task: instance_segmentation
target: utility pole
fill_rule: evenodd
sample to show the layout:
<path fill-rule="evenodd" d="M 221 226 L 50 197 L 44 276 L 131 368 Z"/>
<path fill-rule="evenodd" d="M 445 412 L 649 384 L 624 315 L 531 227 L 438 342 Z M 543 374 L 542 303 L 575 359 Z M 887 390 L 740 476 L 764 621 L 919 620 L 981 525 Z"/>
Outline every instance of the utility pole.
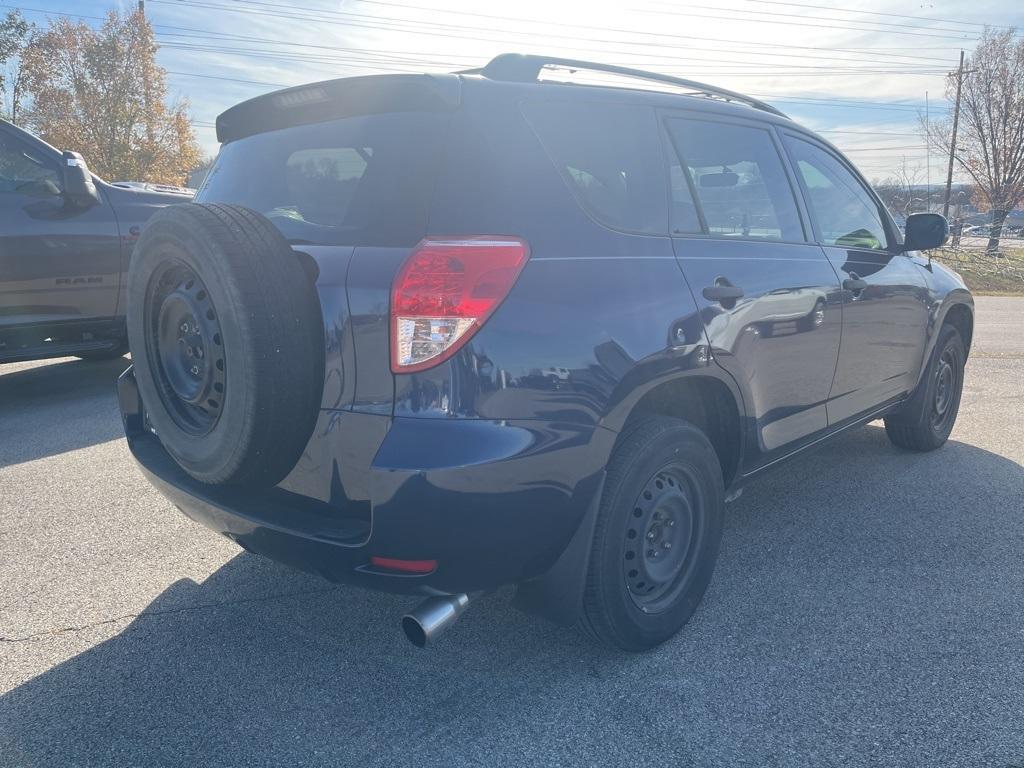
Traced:
<path fill-rule="evenodd" d="M 964 73 L 964 51 L 961 49 L 957 77 L 957 83 L 953 122 L 946 185 L 943 209 L 943 216 L 948 218 L 951 194 L 951 188 L 954 164 L 960 107 L 962 84 Z"/>
<path fill-rule="evenodd" d="M 145 0 L 138 0 L 137 9 L 138 7 L 138 12 L 144 16 L 145 14 Z"/>

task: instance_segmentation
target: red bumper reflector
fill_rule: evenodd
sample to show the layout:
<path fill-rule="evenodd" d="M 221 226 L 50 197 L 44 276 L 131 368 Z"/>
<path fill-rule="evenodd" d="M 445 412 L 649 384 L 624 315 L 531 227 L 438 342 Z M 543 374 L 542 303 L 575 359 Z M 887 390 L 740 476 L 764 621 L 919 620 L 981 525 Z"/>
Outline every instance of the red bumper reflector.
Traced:
<path fill-rule="evenodd" d="M 409 560 L 371 556 L 370 561 L 371 565 L 379 568 L 407 573 L 411 573 L 424 574 L 432 572 L 437 568 L 437 560 Z"/>

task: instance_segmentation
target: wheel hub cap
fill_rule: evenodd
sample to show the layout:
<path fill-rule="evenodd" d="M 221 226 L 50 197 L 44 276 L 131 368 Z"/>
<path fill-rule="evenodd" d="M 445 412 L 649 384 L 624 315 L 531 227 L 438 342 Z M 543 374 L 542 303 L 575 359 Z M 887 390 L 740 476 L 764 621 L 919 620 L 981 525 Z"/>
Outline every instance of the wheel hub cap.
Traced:
<path fill-rule="evenodd" d="M 222 412 L 225 389 L 225 370 L 219 319 L 205 285 L 192 271 L 183 265 L 174 265 L 165 270 L 158 278 L 147 304 L 150 332 L 150 353 L 155 359 L 160 393 L 169 413 L 179 427 L 192 434 L 205 434 L 213 428 Z"/>
<path fill-rule="evenodd" d="M 161 306 L 159 324 L 160 331 L 159 352 L 172 391 L 184 402 L 194 405 L 204 402 L 212 390 L 213 379 L 206 355 L 206 328 L 196 317 L 199 311 L 188 294 L 179 289 L 165 299 Z"/>
<path fill-rule="evenodd" d="M 624 574 L 628 590 L 635 603 L 644 610 L 648 610 L 668 594 L 678 582 L 691 550 L 694 537 L 694 510 L 684 482 L 672 471 L 662 470 L 651 478 L 636 500 L 627 530 L 624 554 Z"/>
<path fill-rule="evenodd" d="M 953 396 L 954 386 L 954 375 L 953 368 L 950 362 L 943 356 L 940 361 L 936 375 L 936 383 L 934 405 L 936 416 L 940 417 L 944 416 L 948 409 Z"/>

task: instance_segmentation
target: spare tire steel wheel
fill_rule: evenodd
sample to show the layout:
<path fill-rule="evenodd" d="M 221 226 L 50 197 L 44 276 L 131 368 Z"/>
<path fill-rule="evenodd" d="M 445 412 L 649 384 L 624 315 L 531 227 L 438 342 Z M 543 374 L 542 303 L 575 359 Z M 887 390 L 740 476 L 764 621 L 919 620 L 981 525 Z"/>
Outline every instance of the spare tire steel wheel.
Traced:
<path fill-rule="evenodd" d="M 313 429 L 322 395 L 324 360 L 323 325 L 315 285 L 297 255 L 274 226 L 262 215 L 244 207 L 221 204 L 183 204 L 166 208 L 151 217 L 133 253 L 129 276 L 127 313 L 129 338 L 137 380 L 149 420 L 165 448 L 180 466 L 194 478 L 208 484 L 275 485 L 296 463 Z"/>

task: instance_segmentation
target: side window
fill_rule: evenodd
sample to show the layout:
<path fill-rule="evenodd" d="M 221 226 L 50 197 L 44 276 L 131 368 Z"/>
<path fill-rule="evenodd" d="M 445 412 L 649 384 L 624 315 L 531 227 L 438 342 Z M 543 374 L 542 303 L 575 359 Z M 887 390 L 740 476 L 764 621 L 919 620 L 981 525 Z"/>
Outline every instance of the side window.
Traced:
<path fill-rule="evenodd" d="M 797 204 L 782 161 L 769 132 L 764 129 L 727 123 L 675 118 L 668 121 L 670 135 L 684 173 L 688 174 L 697 195 L 709 234 L 726 237 L 739 237 L 769 240 L 801 241 L 805 239 Z M 673 231 L 686 231 L 689 223 L 684 216 L 679 226 L 673 221 Z M 673 179 L 674 214 L 676 184 Z"/>
<path fill-rule="evenodd" d="M 522 107 L 524 115 L 578 201 L 596 219 L 610 228 L 665 235 L 668 225 L 666 185 L 655 116 L 652 108 L 589 102 L 526 102 Z"/>
<path fill-rule="evenodd" d="M 674 234 L 693 233 L 701 233 L 702 229 L 693 196 L 685 172 L 679 162 L 672 162 L 670 166 L 670 180 L 671 198 L 670 219 L 671 229 Z"/>
<path fill-rule="evenodd" d="M 50 159 L 43 156 L 28 146 L 4 133 L 0 133 L 0 193 L 17 193 L 35 196 L 59 195 L 61 191 L 61 182 L 59 168 L 54 165 Z"/>
<path fill-rule="evenodd" d="M 862 183 L 831 153 L 807 141 L 788 136 L 784 141 L 805 187 L 809 205 L 815 217 L 823 244 L 833 246 L 885 250 L 887 240 L 878 205 Z"/>

